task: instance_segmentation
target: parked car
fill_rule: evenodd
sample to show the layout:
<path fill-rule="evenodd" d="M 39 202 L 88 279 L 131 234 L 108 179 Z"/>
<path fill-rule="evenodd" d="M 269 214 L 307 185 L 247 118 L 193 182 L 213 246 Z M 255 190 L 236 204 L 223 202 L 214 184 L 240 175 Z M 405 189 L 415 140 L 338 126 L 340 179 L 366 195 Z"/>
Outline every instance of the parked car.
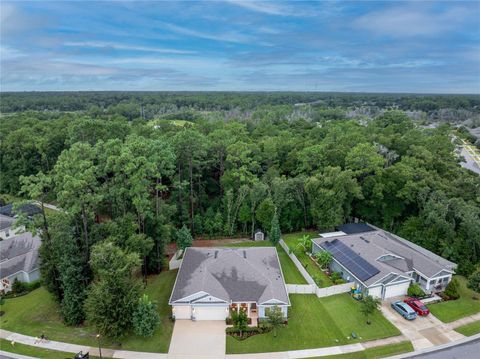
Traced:
<path fill-rule="evenodd" d="M 401 301 L 396 301 L 391 303 L 391 307 L 406 319 L 408 320 L 412 320 L 416 319 L 417 315 L 417 314 L 410 306 L 405 303 Z"/>
<path fill-rule="evenodd" d="M 424 303 L 417 299 L 413 298 L 408 298 L 403 301 L 407 304 L 419 315 L 422 316 L 426 316 L 430 314 L 429 310 L 425 305 Z"/>

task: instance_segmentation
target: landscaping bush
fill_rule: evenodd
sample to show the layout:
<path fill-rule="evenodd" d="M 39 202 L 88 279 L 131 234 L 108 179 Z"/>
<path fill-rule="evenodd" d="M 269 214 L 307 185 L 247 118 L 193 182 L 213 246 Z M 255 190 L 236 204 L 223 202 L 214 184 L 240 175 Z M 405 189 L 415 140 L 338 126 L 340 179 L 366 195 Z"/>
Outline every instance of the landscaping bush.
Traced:
<path fill-rule="evenodd" d="M 259 324 L 259 326 L 255 327 L 247 327 L 241 331 L 237 328 L 233 327 L 230 327 L 226 328 L 226 334 L 231 336 L 237 339 L 238 340 L 243 340 L 255 335 L 270 332 L 272 329 L 272 327 L 268 325 L 264 324 Z"/>
<path fill-rule="evenodd" d="M 477 293 L 480 293 L 480 270 L 474 273 L 469 277 L 467 287 Z"/>
<path fill-rule="evenodd" d="M 318 287 L 322 287 L 323 283 L 323 282 L 322 278 L 318 275 L 314 275 L 316 276 L 313 276 L 313 279 Z"/>
<path fill-rule="evenodd" d="M 444 292 L 444 294 L 447 298 L 449 300 L 454 300 L 459 298 L 458 287 L 458 283 L 456 279 L 454 277 L 447 286 Z"/>
<path fill-rule="evenodd" d="M 160 317 L 157 311 L 157 307 L 156 303 L 149 300 L 148 296 L 145 293 L 140 299 L 135 310 L 133 314 L 133 327 L 134 333 L 141 336 L 148 337 L 153 335 L 160 322 Z"/>
<path fill-rule="evenodd" d="M 418 284 L 414 283 L 411 283 L 409 287 L 407 292 L 408 296 L 413 297 L 421 297 L 425 296 L 425 293 Z"/>
<path fill-rule="evenodd" d="M 345 282 L 342 277 L 341 273 L 337 272 L 332 272 L 330 276 L 331 279 L 334 284 L 341 284 L 345 283 Z"/>
<path fill-rule="evenodd" d="M 13 283 L 12 286 L 12 292 L 15 296 L 16 295 L 29 291 L 28 290 L 27 284 L 18 280 L 18 278 L 16 278 Z"/>

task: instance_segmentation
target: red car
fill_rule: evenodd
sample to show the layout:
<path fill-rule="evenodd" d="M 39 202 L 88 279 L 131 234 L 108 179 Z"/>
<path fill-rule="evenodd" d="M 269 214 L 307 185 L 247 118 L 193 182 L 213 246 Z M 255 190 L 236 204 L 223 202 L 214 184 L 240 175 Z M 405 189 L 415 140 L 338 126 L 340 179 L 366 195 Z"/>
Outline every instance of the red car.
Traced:
<path fill-rule="evenodd" d="M 422 316 L 427 316 L 430 312 L 428 308 L 426 307 L 424 303 L 417 299 L 413 298 L 408 298 L 403 301 L 407 304 L 419 315 Z"/>

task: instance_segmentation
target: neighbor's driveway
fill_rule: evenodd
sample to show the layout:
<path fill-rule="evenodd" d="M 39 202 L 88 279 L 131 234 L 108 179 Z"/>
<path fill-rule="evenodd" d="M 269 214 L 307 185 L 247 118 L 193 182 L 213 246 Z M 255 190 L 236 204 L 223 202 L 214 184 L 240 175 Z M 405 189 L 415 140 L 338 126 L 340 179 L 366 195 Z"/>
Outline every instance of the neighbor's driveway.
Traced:
<path fill-rule="evenodd" d="M 226 325 L 225 321 L 199 321 L 195 322 L 188 320 L 176 320 L 168 354 L 168 359 L 187 359 L 191 358 L 200 359 L 224 359 L 226 350 L 226 332 L 225 334 Z"/>
<path fill-rule="evenodd" d="M 406 320 L 402 316 L 392 309 L 390 303 L 395 300 L 393 298 L 389 300 L 383 301 L 381 309 L 385 317 L 400 330 L 402 334 L 410 340 L 415 350 L 423 349 L 461 339 L 463 335 L 452 330 L 449 325 L 447 325 L 431 314 L 426 317 L 422 317 L 418 316 L 415 320 L 411 321 Z"/>

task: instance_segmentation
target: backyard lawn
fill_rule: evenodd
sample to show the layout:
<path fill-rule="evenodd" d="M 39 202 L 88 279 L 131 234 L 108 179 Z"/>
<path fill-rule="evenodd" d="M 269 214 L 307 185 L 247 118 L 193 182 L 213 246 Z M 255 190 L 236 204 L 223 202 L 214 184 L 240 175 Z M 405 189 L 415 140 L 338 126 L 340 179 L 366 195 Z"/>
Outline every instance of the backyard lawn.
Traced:
<path fill-rule="evenodd" d="M 465 277 L 461 276 L 455 276 L 455 277 L 459 283 L 459 289 L 460 299 L 433 304 L 428 306 L 432 314 L 434 315 L 442 321 L 448 323 L 467 316 L 475 314 L 480 312 L 480 300 L 472 299 L 475 293 L 471 290 L 467 288 L 467 281 Z"/>
<path fill-rule="evenodd" d="M 285 282 L 288 284 L 307 284 L 306 281 L 298 270 L 293 262 L 286 253 L 281 246 L 277 246 L 277 251 L 281 265 L 284 276 Z M 267 240 L 265 241 L 250 241 L 230 244 L 226 244 L 225 246 L 232 247 L 265 247 L 272 246 L 272 243 Z"/>
<path fill-rule="evenodd" d="M 455 328 L 454 330 L 466 336 L 471 336 L 480 333 L 480 321 L 477 321 L 475 322 Z"/>
<path fill-rule="evenodd" d="M 246 353 L 293 350 L 341 345 L 399 335 L 399 331 L 378 312 L 372 318 L 372 324 L 368 325 L 359 310 L 359 303 L 346 294 L 342 294 L 319 299 L 316 295 L 295 294 L 290 296 L 292 305 L 289 309 L 289 320 L 287 326 L 278 330 L 276 339 L 271 331 L 270 333 L 254 336 L 242 341 L 227 336 L 227 353 Z M 348 339 L 352 332 L 356 333 L 358 339 Z"/>
<path fill-rule="evenodd" d="M 5 313 L 1 318 L 1 328 L 7 330 L 37 337 L 43 332 L 49 339 L 83 345 L 97 346 L 95 329 L 87 324 L 77 327 L 69 327 L 64 325 L 58 313 L 58 305 L 47 291 L 42 287 L 24 296 L 13 299 L 7 299 L 0 308 Z M 173 325 L 169 318 L 171 311 L 168 300 L 175 281 L 177 271 L 164 271 L 159 275 L 150 277 L 146 292 L 152 300 L 156 300 L 161 318 L 161 324 L 153 336 L 148 338 L 140 337 L 132 334 L 115 341 L 104 338 L 103 345 L 110 348 L 130 350 L 158 352 L 168 352 Z"/>
<path fill-rule="evenodd" d="M 327 287 L 333 285 L 332 281 L 330 279 L 317 265 L 313 260 L 302 251 L 295 255 L 302 264 L 313 279 L 317 281 L 318 278 L 321 282 L 316 284 L 320 287 Z M 287 245 L 291 250 L 295 250 L 298 244 L 298 239 L 302 238 L 303 235 L 309 235 L 311 239 L 317 237 L 319 233 L 312 231 L 305 232 L 300 232 L 283 235 L 282 238 Z"/>
<path fill-rule="evenodd" d="M 329 356 L 310 358 L 308 359 L 372 359 L 383 358 L 404 353 L 412 352 L 414 350 L 412 345 L 410 341 L 406 341 L 400 343 L 366 349 L 367 350 L 351 353 L 341 354 Z"/>

